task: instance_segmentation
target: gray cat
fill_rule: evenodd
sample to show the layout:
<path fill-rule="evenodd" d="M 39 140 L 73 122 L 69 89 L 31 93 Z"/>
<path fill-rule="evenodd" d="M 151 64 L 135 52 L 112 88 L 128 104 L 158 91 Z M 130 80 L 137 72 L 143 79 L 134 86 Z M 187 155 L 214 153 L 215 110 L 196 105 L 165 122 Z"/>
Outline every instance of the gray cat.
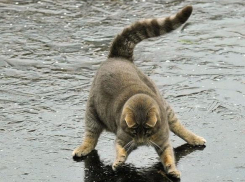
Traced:
<path fill-rule="evenodd" d="M 136 67 L 133 62 L 133 51 L 135 46 L 143 40 L 148 38 L 163 35 L 179 27 L 186 22 L 192 12 L 192 6 L 187 6 L 175 15 L 166 18 L 148 19 L 137 22 L 126 28 L 116 37 L 112 43 L 108 59 L 102 63 L 94 79 L 87 104 L 85 120 L 86 127 L 85 136 L 82 145 L 77 148 L 73 151 L 73 157 L 79 157 L 84 156 L 90 153 L 95 147 L 101 133 L 104 129 L 111 132 L 115 133 L 116 137 L 116 158 L 112 166 L 113 170 L 125 162 L 130 152 L 139 145 L 150 145 L 154 147 L 159 155 L 164 168 L 168 174 L 176 178 L 180 178 L 180 172 L 176 169 L 174 156 L 172 147 L 169 141 L 169 129 L 171 131 L 192 145 L 204 145 L 207 140 L 189 131 L 182 125 L 169 105 L 161 96 L 158 89 L 153 82 Z"/>

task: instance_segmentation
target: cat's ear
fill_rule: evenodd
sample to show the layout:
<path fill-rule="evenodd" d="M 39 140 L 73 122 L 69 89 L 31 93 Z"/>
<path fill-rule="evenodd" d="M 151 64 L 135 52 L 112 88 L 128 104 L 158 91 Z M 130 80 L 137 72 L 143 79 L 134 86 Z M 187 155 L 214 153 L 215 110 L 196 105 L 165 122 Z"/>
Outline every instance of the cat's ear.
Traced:
<path fill-rule="evenodd" d="M 147 126 L 152 128 L 153 127 L 155 126 L 157 122 L 157 118 L 156 114 L 155 114 L 151 116 L 146 123 Z"/>
<path fill-rule="evenodd" d="M 127 125 L 129 128 L 134 128 L 132 127 L 136 126 L 136 123 L 132 117 L 131 114 L 126 114 L 125 120 Z"/>
<path fill-rule="evenodd" d="M 156 108 L 152 108 L 148 113 L 148 119 L 146 123 L 145 124 L 149 127 L 154 127 L 156 124 L 158 119 L 157 116 L 157 109 Z"/>

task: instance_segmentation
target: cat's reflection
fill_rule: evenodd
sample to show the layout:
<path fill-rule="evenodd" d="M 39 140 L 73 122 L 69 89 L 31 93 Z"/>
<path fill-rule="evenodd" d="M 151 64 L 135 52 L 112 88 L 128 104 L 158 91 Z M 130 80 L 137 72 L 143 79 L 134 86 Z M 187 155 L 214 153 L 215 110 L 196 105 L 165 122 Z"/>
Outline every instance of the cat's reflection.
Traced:
<path fill-rule="evenodd" d="M 163 168 L 162 164 L 159 162 L 152 166 L 147 168 L 143 168 L 139 169 L 134 167 L 134 166 L 129 164 L 125 164 L 121 167 L 115 172 L 112 169 L 111 165 L 105 165 L 101 162 L 98 154 L 96 150 L 93 150 L 89 155 L 83 158 L 74 158 L 74 160 L 78 162 L 83 161 L 85 162 L 85 176 L 84 181 L 87 182 L 169 182 L 171 181 L 176 182 L 181 180 L 173 178 L 166 175 Z M 197 150 L 203 150 L 206 146 L 199 147 L 195 147 L 185 144 L 174 149 L 177 163 L 180 159 L 189 154 Z"/>

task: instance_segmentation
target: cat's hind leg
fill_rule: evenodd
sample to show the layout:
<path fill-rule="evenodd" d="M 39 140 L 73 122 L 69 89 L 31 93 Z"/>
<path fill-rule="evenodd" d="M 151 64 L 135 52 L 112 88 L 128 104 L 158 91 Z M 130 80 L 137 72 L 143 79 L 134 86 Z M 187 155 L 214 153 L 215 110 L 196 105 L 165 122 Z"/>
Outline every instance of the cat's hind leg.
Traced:
<path fill-rule="evenodd" d="M 74 150 L 72 154 L 74 158 L 75 157 L 80 157 L 88 155 L 95 147 L 98 141 L 98 139 L 103 129 L 103 127 L 100 123 L 100 122 L 96 116 L 95 112 L 92 111 L 92 109 L 88 109 L 86 110 L 85 121 L 85 136 L 83 141 L 81 145 Z"/>
<path fill-rule="evenodd" d="M 171 131 L 178 136 L 187 142 L 188 144 L 193 145 L 205 145 L 206 141 L 203 137 L 201 137 L 186 129 L 180 122 L 173 110 L 169 105 L 167 108 L 167 111 L 168 123 Z"/>

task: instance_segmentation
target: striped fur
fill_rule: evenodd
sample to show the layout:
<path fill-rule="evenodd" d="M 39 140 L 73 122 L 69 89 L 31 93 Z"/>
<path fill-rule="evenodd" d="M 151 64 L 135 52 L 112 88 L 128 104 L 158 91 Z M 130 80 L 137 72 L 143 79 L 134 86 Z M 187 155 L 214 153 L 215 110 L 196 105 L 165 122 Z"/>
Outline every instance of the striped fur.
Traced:
<path fill-rule="evenodd" d="M 180 173 L 176 168 L 173 150 L 169 140 L 169 129 L 177 135 L 192 145 L 204 145 L 206 140 L 186 129 L 179 121 L 173 110 L 165 100 L 161 97 L 160 93 L 152 80 L 144 74 L 132 63 L 133 59 L 133 49 L 138 43 L 145 39 L 162 35 L 171 31 L 177 28 L 185 22 L 189 17 L 192 11 L 192 7 L 188 6 L 175 15 L 167 18 L 151 19 L 140 21 L 123 30 L 123 32 L 116 37 L 112 44 L 108 60 L 102 63 L 96 74 L 90 90 L 90 94 L 88 99 L 85 117 L 85 137 L 82 144 L 73 151 L 73 157 L 80 157 L 88 155 L 95 147 L 102 130 L 112 131 L 116 136 L 116 158 L 112 166 L 114 171 L 125 162 L 130 152 L 138 146 L 145 145 L 150 145 L 155 148 L 165 169 L 166 173 L 173 177 L 180 178 Z"/>
<path fill-rule="evenodd" d="M 129 60 L 133 61 L 133 51 L 136 45 L 142 41 L 143 40 L 148 38 L 155 37 L 171 32 L 171 31 L 176 29 L 186 22 L 190 16 L 192 12 L 192 6 L 187 6 L 180 11 L 175 15 L 165 18 L 146 19 L 146 20 L 139 21 L 126 28 L 118 35 L 116 37 L 113 41 L 110 50 L 108 58 L 114 58 L 118 57 L 125 58 Z"/>

